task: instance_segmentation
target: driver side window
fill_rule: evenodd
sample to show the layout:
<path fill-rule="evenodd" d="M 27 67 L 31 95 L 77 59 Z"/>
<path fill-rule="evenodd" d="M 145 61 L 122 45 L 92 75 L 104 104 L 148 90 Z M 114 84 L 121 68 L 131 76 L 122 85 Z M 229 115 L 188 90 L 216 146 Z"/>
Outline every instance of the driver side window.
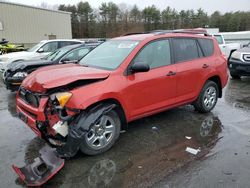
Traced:
<path fill-rule="evenodd" d="M 79 60 L 89 52 L 89 49 L 87 48 L 80 48 L 82 49 L 78 49 L 74 50 L 66 55 L 64 58 L 64 59 L 68 59 L 70 61 L 75 60 Z"/>
<path fill-rule="evenodd" d="M 172 64 L 171 63 L 171 59 L 170 46 L 169 40 L 165 39 L 166 40 L 161 40 L 152 42 L 145 46 L 138 54 L 134 60 L 134 62 L 138 62 L 138 63 L 142 62 L 146 63 L 152 68 L 150 69 L 168 65 Z"/>
<path fill-rule="evenodd" d="M 43 51 L 46 52 L 52 52 L 58 49 L 58 42 L 50 42 L 48 43 L 43 46 L 42 47 Z"/>

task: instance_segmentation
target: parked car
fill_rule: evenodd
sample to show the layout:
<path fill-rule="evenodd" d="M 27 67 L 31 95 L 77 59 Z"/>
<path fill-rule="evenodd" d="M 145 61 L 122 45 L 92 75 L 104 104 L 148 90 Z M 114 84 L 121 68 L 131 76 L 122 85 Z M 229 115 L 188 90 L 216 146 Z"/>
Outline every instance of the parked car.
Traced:
<path fill-rule="evenodd" d="M 3 75 L 3 79 L 7 89 L 14 91 L 18 90 L 18 89 L 22 82 L 27 76 L 29 74 L 37 69 L 41 67 L 59 64 L 74 63 L 76 63 L 90 51 L 95 48 L 98 44 L 87 44 L 89 45 L 81 44 L 75 44 L 77 45 L 72 45 L 63 47 L 51 53 L 45 57 L 41 59 L 37 60 L 30 60 L 14 62 L 8 65 L 8 67 L 4 73 Z"/>
<path fill-rule="evenodd" d="M 222 34 L 216 33 L 218 34 L 212 34 L 216 39 L 219 44 L 219 46 L 222 52 L 227 58 L 236 50 L 241 48 L 241 44 L 239 43 L 226 43 L 224 38 Z"/>
<path fill-rule="evenodd" d="M 0 71 L 3 73 L 7 67 L 7 65 L 13 62 L 21 61 L 26 60 L 35 59 L 39 59 L 60 48 L 68 45 L 79 44 L 81 44 L 85 42 L 83 41 L 75 40 L 71 40 L 63 39 L 61 40 L 58 39 L 54 40 L 44 40 L 34 46 L 26 51 L 16 52 L 15 52 L 8 54 L 4 54 L 0 56 Z"/>
<path fill-rule="evenodd" d="M 183 31 L 161 32 L 146 34 L 131 35 L 115 38 L 103 43 L 89 53 L 77 64 L 56 65 L 42 68 L 35 71 L 24 80 L 17 94 L 17 111 L 21 119 L 39 136 L 58 147 L 58 152 L 67 157 L 74 156 L 79 149 L 84 153 L 90 155 L 96 155 L 104 152 L 111 148 L 119 136 L 120 130 L 125 128 L 128 122 L 172 108 L 188 104 L 193 104 L 196 110 L 202 113 L 210 112 L 215 107 L 218 98 L 222 97 L 222 90 L 227 83 L 228 78 L 227 69 L 227 62 L 220 50 L 217 42 L 212 36 L 200 36 L 201 32 L 187 32 Z"/>
<path fill-rule="evenodd" d="M 228 65 L 231 77 L 235 79 L 240 79 L 241 76 L 250 76 L 250 42 L 247 46 L 246 44 L 245 47 L 238 50 L 232 53 L 230 57 L 229 56 Z"/>

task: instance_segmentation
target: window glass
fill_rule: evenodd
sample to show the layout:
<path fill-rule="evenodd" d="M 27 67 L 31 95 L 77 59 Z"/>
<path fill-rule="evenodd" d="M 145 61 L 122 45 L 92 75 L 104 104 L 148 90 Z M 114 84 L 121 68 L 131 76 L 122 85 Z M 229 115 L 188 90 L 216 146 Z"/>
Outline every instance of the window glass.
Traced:
<path fill-rule="evenodd" d="M 44 59 L 52 61 L 59 59 L 60 57 L 66 53 L 67 53 L 67 50 L 68 52 L 70 48 L 68 47 L 65 47 L 61 48 L 53 52 L 52 52 L 48 55 L 43 58 Z"/>
<path fill-rule="evenodd" d="M 103 43 L 97 47 L 85 56 L 80 62 L 81 65 L 99 68 L 102 69 L 114 70 L 115 69 L 119 66 L 130 53 L 139 43 L 139 41 L 125 40 L 110 40 L 108 41 Z"/>
<path fill-rule="evenodd" d="M 45 42 L 41 42 L 37 44 L 27 50 L 29 52 L 34 52 L 40 48 Z"/>
<path fill-rule="evenodd" d="M 80 44 L 80 42 L 68 41 L 64 41 L 60 42 L 60 47 L 68 46 L 69 45 Z"/>
<path fill-rule="evenodd" d="M 178 62 L 186 61 L 194 59 L 199 58 L 199 54 L 197 46 L 196 41 L 195 39 L 181 38 L 174 38 L 173 41 L 175 56 L 175 61 Z"/>
<path fill-rule="evenodd" d="M 149 68 L 154 68 L 164 66 L 171 64 L 171 57 L 169 40 L 162 40 L 158 41 L 152 42 L 142 49 L 139 53 L 134 60 L 135 63 L 145 62 L 146 63 L 151 67 Z"/>
<path fill-rule="evenodd" d="M 205 57 L 211 56 L 214 52 L 214 48 L 213 41 L 210 39 L 198 39 L 198 41 L 201 47 L 203 52 L 204 52 Z"/>
<path fill-rule="evenodd" d="M 45 53 L 46 52 L 52 52 L 58 49 L 58 42 L 50 42 L 48 43 L 43 46 L 42 47 Z"/>
<path fill-rule="evenodd" d="M 67 59 L 71 60 L 69 61 L 74 60 L 79 60 L 90 51 L 89 48 L 80 48 L 75 50 L 74 50 L 66 55 L 64 58 Z"/>
<path fill-rule="evenodd" d="M 214 36 L 219 44 L 223 44 L 223 39 L 221 35 L 214 35 Z"/>

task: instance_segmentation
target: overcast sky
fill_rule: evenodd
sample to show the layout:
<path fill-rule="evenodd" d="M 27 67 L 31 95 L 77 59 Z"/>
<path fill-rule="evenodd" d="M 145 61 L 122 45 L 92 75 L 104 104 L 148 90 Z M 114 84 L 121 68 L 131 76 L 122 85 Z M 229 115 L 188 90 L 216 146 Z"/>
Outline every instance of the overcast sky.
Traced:
<path fill-rule="evenodd" d="M 136 4 L 140 9 L 142 9 L 147 6 L 151 6 L 153 4 L 157 7 L 161 9 L 161 10 L 168 6 L 169 6 L 178 10 L 195 9 L 201 8 L 203 9 L 210 14 L 217 10 L 218 10 L 223 13 L 233 11 L 250 11 L 250 0 L 112 0 L 84 0 L 89 2 L 93 7 L 98 8 L 102 2 L 107 2 L 111 1 L 117 4 L 124 3 L 129 4 L 127 5 L 132 5 Z M 42 3 L 43 2 L 47 3 L 51 5 L 56 4 L 75 4 L 79 2 L 81 0 L 10 0 L 8 1 L 13 2 L 20 3 L 30 5 L 38 5 Z"/>

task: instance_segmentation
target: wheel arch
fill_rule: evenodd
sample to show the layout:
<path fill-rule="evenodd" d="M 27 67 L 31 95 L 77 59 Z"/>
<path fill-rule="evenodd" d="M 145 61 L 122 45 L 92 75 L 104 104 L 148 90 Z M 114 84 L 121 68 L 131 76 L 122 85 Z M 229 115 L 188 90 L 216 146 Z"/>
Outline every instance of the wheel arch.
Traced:
<path fill-rule="evenodd" d="M 207 79 L 207 82 L 209 80 L 215 82 L 217 84 L 219 91 L 219 96 L 217 97 L 221 98 L 222 96 L 222 85 L 220 77 L 217 75 L 213 76 L 212 76 Z"/>
<path fill-rule="evenodd" d="M 127 121 L 126 114 L 121 104 L 117 99 L 113 98 L 107 98 L 109 99 L 104 99 L 100 101 L 94 103 L 88 106 L 86 109 L 92 108 L 98 105 L 103 104 L 116 104 L 117 106 L 114 110 L 117 112 L 120 118 L 121 122 L 121 129 L 123 130 L 127 129 L 128 125 Z"/>

